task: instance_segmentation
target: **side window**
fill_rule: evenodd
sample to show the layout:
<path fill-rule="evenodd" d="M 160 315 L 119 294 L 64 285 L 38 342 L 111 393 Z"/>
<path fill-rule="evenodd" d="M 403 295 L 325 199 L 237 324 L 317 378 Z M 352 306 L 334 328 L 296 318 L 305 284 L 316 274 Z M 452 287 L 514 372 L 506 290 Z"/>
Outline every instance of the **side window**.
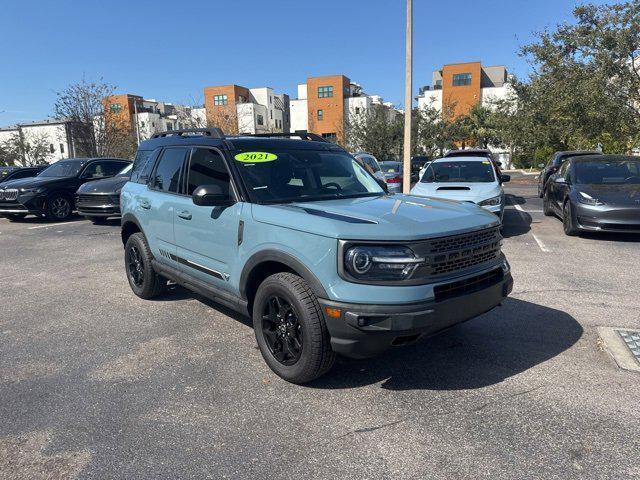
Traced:
<path fill-rule="evenodd" d="M 103 162 L 97 162 L 97 167 L 99 176 L 104 177 L 111 177 L 116 175 L 126 165 L 122 162 L 114 161 L 105 161 Z"/>
<path fill-rule="evenodd" d="M 561 166 L 559 172 L 559 176 L 564 177 L 562 178 L 568 179 L 569 172 L 569 168 L 568 168 L 570 163 L 569 161 L 565 161 Z"/>
<path fill-rule="evenodd" d="M 35 176 L 37 172 L 29 170 L 27 171 L 23 171 L 17 172 L 10 178 L 13 179 L 18 179 L 31 177 Z"/>
<path fill-rule="evenodd" d="M 101 178 L 107 175 L 103 175 L 103 166 L 105 162 L 93 162 L 86 167 L 81 175 L 85 179 L 97 178 Z"/>
<path fill-rule="evenodd" d="M 179 193 L 180 179 L 180 175 L 185 158 L 188 150 L 184 148 L 168 148 L 163 151 L 162 155 L 155 168 L 150 184 L 151 188 L 165 192 Z"/>
<path fill-rule="evenodd" d="M 131 178 L 131 182 L 142 183 L 147 183 L 148 177 L 149 177 L 152 164 L 149 160 L 152 156 L 153 151 L 147 150 L 138 150 L 135 157 L 132 169 Z"/>
<path fill-rule="evenodd" d="M 201 148 L 194 148 L 192 152 L 188 175 L 187 192 L 191 196 L 196 188 L 203 185 L 217 185 L 221 188 L 223 193 L 231 196 L 230 177 L 223 158 L 218 151 Z"/>

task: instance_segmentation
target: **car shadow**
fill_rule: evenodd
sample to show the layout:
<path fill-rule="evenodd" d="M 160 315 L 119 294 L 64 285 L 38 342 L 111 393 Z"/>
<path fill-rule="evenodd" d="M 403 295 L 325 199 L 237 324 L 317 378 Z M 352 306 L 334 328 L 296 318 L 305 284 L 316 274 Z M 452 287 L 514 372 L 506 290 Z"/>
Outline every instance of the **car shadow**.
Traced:
<path fill-rule="evenodd" d="M 530 214 L 513 208 L 506 208 L 504 213 L 502 235 L 505 238 L 515 237 L 528 233 L 531 229 L 532 218 Z M 507 207 L 515 205 L 522 205 L 526 203 L 525 197 L 523 197 L 511 194 L 506 194 L 506 198 L 505 203 Z"/>
<path fill-rule="evenodd" d="M 579 236 L 583 239 L 598 241 L 620 242 L 627 243 L 640 243 L 640 234 L 625 233 L 611 232 L 580 232 Z"/>
<path fill-rule="evenodd" d="M 333 369 L 326 375 L 308 385 L 312 388 L 329 389 L 353 388 L 380 383 L 382 388 L 390 390 L 448 390 L 477 389 L 496 384 L 527 370 L 560 354 L 576 343 L 582 336 L 583 330 L 579 323 L 565 312 L 521 300 L 510 298 L 491 312 L 414 345 L 391 350 L 381 356 L 365 360 L 339 359 Z"/>

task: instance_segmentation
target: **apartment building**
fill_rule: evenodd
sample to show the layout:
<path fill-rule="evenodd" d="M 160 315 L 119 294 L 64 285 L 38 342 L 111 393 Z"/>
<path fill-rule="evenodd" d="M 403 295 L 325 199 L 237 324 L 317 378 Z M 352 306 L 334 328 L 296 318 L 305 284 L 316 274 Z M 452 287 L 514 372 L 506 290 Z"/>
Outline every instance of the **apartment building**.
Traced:
<path fill-rule="evenodd" d="M 507 69 L 503 66 L 482 66 L 481 62 L 467 62 L 469 63 L 448 64 L 432 73 L 432 85 L 421 88 L 417 100 L 419 108 L 434 108 L 454 118 L 467 113 L 478 103 L 489 107 L 494 101 L 508 97 L 511 91 Z"/>
<path fill-rule="evenodd" d="M 153 99 L 145 99 L 140 96 L 129 94 L 120 94 L 107 97 L 103 100 L 106 120 L 113 127 L 130 131 L 141 140 L 147 139 L 157 132 L 168 131 L 185 128 L 204 128 L 206 124 L 205 111 L 204 107 L 192 107 L 164 102 Z"/>
<path fill-rule="evenodd" d="M 333 141 L 343 142 L 350 123 L 356 116 L 364 114 L 375 105 L 379 105 L 385 108 L 389 113 L 390 119 L 399 113 L 392 104 L 384 102 L 381 96 L 373 95 L 367 95 L 359 84 L 351 82 L 349 78 L 343 75 L 332 75 L 334 76 L 309 77 L 306 83 L 298 85 L 298 99 L 290 100 L 291 119 L 291 127 L 292 131 L 303 130 L 318 134 Z"/>
<path fill-rule="evenodd" d="M 207 124 L 221 128 L 225 133 L 288 133 L 290 128 L 290 103 L 289 96 L 285 94 L 278 94 L 271 87 L 248 88 L 237 85 L 225 85 L 204 87 L 205 108 Z"/>
<path fill-rule="evenodd" d="M 23 145 L 40 149 L 44 148 L 46 152 L 45 160 L 50 164 L 58 160 L 75 156 L 77 143 L 74 131 L 74 123 L 67 120 L 62 120 L 46 119 L 46 120 L 23 123 L 7 127 L 0 128 L 0 146 L 9 142 L 14 143 L 19 137 Z"/>

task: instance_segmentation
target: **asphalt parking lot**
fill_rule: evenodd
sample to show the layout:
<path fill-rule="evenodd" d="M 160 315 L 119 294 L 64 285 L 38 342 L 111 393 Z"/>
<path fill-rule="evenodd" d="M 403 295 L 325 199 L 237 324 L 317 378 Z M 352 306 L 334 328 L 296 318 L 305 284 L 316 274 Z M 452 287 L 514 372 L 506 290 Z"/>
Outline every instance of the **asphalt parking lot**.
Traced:
<path fill-rule="evenodd" d="M 0 218 L 0 299 L 0 479 L 73 478 L 337 478 L 574 479 L 640 479 L 640 374 L 620 370 L 598 342 L 597 326 L 640 328 L 639 274 L 640 268 L 640 237 L 618 235 L 565 237 L 560 220 L 545 217 L 531 177 L 515 176 L 508 186 L 509 204 L 505 217 L 505 251 L 511 263 L 516 287 L 510 299 L 493 311 L 434 338 L 366 361 L 340 360 L 328 375 L 305 387 L 285 383 L 269 370 L 257 349 L 250 321 L 179 287 L 156 301 L 142 301 L 132 294 L 125 278 L 118 222 L 98 227 L 79 219 L 63 224 L 50 224 L 31 218 L 15 224 Z"/>

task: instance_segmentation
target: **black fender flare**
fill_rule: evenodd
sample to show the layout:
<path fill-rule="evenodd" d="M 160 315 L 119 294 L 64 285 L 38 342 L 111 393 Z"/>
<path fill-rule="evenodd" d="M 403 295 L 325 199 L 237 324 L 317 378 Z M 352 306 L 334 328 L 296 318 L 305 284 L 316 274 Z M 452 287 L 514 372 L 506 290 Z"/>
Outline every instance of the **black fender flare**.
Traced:
<path fill-rule="evenodd" d="M 124 226 L 129 223 L 131 223 L 135 224 L 139 231 L 143 232 L 142 228 L 136 217 L 133 214 L 129 213 L 125 213 L 121 218 L 121 237 L 124 245 L 125 241 L 124 240 Z"/>
<path fill-rule="evenodd" d="M 240 278 L 239 284 L 241 297 L 246 300 L 247 296 L 246 288 L 251 272 L 262 263 L 269 262 L 277 262 L 285 265 L 300 275 L 307 283 L 315 295 L 319 298 L 328 298 L 325 288 L 315 274 L 299 260 L 292 255 L 276 249 L 267 249 L 256 253 L 251 256 L 244 265 Z"/>

